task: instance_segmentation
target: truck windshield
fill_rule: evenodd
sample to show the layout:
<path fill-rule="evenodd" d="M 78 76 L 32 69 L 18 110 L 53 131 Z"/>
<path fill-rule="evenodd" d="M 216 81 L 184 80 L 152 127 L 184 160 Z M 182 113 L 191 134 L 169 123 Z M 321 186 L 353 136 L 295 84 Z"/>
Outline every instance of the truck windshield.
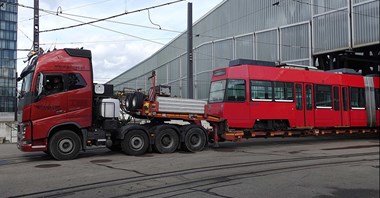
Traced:
<path fill-rule="evenodd" d="M 223 102 L 225 93 L 226 81 L 227 80 L 221 80 L 219 81 L 215 81 L 211 83 L 210 93 L 209 98 L 209 103 Z"/>
<path fill-rule="evenodd" d="M 22 80 L 22 84 L 19 97 L 23 97 L 25 94 L 30 92 L 33 75 L 36 63 L 37 63 L 37 56 L 33 56 L 29 61 L 29 63 L 24 69 L 21 73 L 19 78 L 16 80 L 18 81 Z"/>
<path fill-rule="evenodd" d="M 21 88 L 20 92 L 21 90 L 21 94 L 24 94 L 30 92 L 31 84 L 32 82 L 33 72 L 30 72 L 30 73 L 26 75 L 23 79 Z"/>

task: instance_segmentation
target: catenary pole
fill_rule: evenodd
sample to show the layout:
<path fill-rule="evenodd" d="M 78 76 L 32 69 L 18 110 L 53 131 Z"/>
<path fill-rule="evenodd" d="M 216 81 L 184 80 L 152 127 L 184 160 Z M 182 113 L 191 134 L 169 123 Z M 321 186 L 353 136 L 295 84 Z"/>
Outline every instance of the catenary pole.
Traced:
<path fill-rule="evenodd" d="M 188 98 L 194 99 L 193 92 L 193 87 L 194 83 L 193 82 L 193 47 L 192 24 L 192 3 L 189 2 L 188 5 L 188 11 L 187 30 L 188 41 L 187 44 L 187 82 Z"/>
<path fill-rule="evenodd" d="M 34 0 L 34 18 L 33 35 L 33 49 L 35 52 L 39 52 L 39 0 Z"/>

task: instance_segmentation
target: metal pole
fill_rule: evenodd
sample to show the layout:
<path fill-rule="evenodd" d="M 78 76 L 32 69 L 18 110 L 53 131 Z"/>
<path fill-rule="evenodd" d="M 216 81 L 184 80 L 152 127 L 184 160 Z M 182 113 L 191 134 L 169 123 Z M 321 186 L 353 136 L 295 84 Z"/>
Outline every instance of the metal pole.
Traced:
<path fill-rule="evenodd" d="M 35 52 L 39 52 L 39 0 L 34 0 L 34 26 L 33 33 L 34 37 L 33 38 L 33 49 Z"/>
<path fill-rule="evenodd" d="M 192 3 L 189 2 L 188 5 L 188 12 L 187 31 L 188 35 L 187 50 L 188 59 L 187 68 L 187 82 L 188 98 L 194 99 L 193 98 L 193 74 L 193 47 L 192 24 Z"/>

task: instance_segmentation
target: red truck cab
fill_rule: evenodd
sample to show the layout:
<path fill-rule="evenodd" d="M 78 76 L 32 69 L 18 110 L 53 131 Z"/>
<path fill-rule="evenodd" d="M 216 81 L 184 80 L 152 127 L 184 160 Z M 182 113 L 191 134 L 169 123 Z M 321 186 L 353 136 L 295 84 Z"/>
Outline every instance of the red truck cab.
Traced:
<path fill-rule="evenodd" d="M 92 75 L 91 54 L 90 50 L 68 49 L 57 50 L 41 55 L 32 57 L 29 61 L 28 65 L 22 72 L 18 80 L 22 80 L 22 86 L 19 95 L 17 116 L 18 126 L 18 148 L 23 151 L 48 151 L 48 140 L 58 131 L 71 128 L 79 129 L 88 127 L 92 125 L 92 101 Z M 63 137 L 59 145 L 68 152 L 79 149 L 77 145 L 73 145 Z M 71 130 L 77 133 L 82 132 L 77 130 Z M 78 138 L 83 136 L 78 134 Z"/>

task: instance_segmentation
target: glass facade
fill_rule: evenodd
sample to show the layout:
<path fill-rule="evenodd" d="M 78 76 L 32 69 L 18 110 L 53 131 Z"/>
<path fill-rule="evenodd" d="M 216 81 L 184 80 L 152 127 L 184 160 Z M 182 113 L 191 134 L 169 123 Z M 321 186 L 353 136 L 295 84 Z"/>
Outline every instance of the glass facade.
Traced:
<path fill-rule="evenodd" d="M 0 112 L 14 112 L 16 103 L 16 78 L 17 40 L 17 0 L 8 0 L 5 2 L 0 2 Z M 1 116 L 0 120 L 2 120 Z"/>

